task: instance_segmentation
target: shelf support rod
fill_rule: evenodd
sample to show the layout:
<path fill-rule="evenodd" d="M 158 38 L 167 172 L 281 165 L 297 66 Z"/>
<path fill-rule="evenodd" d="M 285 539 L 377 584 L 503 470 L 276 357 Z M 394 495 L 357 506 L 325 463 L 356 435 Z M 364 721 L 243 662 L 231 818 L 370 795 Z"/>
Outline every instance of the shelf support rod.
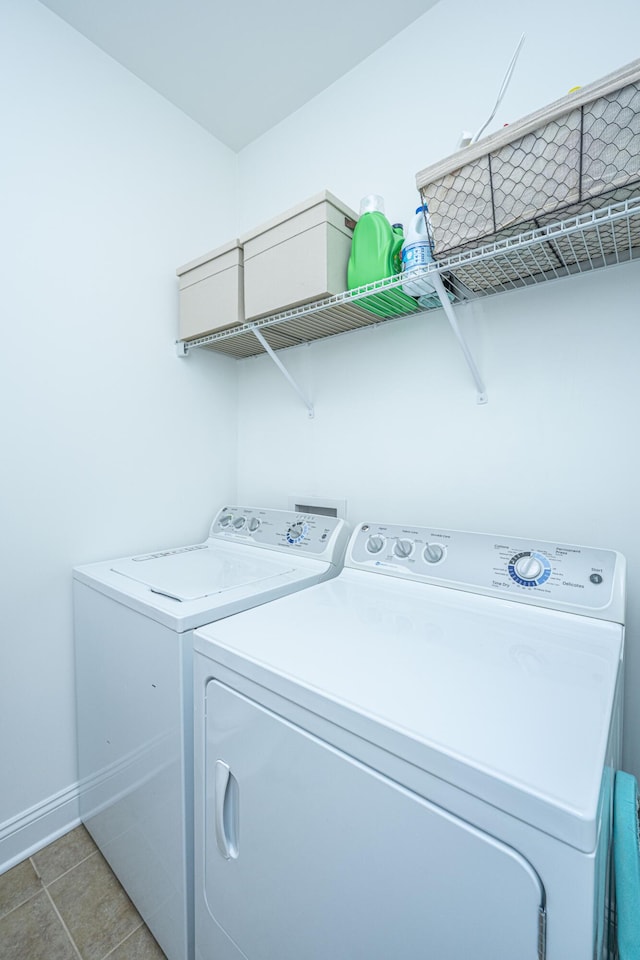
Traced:
<path fill-rule="evenodd" d="M 306 397 L 291 375 L 285 367 L 276 353 L 270 346 L 258 328 L 254 327 L 252 331 L 255 336 L 258 340 L 263 348 L 283 374 L 303 402 L 307 409 L 309 418 L 314 418 L 314 409 L 313 405 Z"/>
<path fill-rule="evenodd" d="M 487 395 L 486 388 L 466 341 L 459 328 L 453 307 L 449 299 L 440 274 L 433 272 L 428 278 L 434 285 L 435 291 L 439 298 L 448 320 L 461 348 L 477 389 L 478 395 L 477 403 L 482 404 L 487 403 Z"/>

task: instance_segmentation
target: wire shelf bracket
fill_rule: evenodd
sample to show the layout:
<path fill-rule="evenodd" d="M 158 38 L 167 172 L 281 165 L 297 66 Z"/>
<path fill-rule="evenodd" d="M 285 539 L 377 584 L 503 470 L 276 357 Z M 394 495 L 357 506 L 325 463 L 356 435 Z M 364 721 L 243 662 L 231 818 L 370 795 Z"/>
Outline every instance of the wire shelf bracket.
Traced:
<path fill-rule="evenodd" d="M 307 409 L 308 417 L 312 420 L 315 415 L 314 406 L 307 398 L 301 389 L 275 352 L 268 343 L 258 328 L 253 328 L 252 332 L 258 340 L 265 351 L 270 357 L 297 394 L 303 402 Z"/>
<path fill-rule="evenodd" d="M 488 400 L 486 388 L 472 354 L 464 337 L 458 326 L 456 315 L 448 296 L 441 277 L 439 273 L 435 272 L 430 277 L 430 282 L 433 283 L 435 289 L 453 332 L 461 348 L 476 387 L 478 404 L 485 404 Z"/>

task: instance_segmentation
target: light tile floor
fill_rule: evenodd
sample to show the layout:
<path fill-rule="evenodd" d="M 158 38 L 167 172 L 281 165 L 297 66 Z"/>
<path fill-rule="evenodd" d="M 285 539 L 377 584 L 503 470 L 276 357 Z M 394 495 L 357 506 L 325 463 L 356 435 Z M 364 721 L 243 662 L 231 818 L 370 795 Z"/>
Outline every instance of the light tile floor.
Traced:
<path fill-rule="evenodd" d="M 0 876 L 0 960 L 135 960 L 166 960 L 162 952 L 85 828 L 80 826 Z"/>

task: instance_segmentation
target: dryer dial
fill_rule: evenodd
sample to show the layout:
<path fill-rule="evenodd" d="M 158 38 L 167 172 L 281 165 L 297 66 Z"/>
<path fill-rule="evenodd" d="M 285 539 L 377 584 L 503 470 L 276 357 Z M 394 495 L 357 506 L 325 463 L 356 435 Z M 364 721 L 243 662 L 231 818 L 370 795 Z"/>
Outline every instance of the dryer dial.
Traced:
<path fill-rule="evenodd" d="M 379 553 L 383 550 L 385 543 L 385 537 L 375 534 L 369 537 L 366 543 L 366 548 L 369 553 L 375 554 Z"/>
<path fill-rule="evenodd" d="M 219 521 L 219 525 L 224 528 L 228 527 L 232 522 L 233 518 L 232 514 L 228 513 L 221 516 Z"/>
<path fill-rule="evenodd" d="M 245 525 L 246 521 L 246 516 L 239 516 L 233 520 L 233 525 L 234 529 L 238 530 L 242 529 Z"/>
<path fill-rule="evenodd" d="M 519 558 L 514 565 L 515 572 L 523 579 L 532 580 L 537 579 L 543 571 L 543 565 L 535 556 L 530 555 Z"/>
<path fill-rule="evenodd" d="M 253 517 L 249 520 L 248 526 L 249 532 L 254 532 L 258 530 L 260 526 L 261 522 L 259 518 Z"/>
<path fill-rule="evenodd" d="M 301 542 L 308 532 L 309 528 L 307 523 L 303 521 L 298 521 L 290 526 L 287 535 L 287 541 L 293 544 Z"/>
<path fill-rule="evenodd" d="M 551 563 L 545 555 L 536 551 L 524 551 L 513 556 L 508 564 L 508 571 L 511 578 L 520 586 L 531 587 L 539 586 L 546 582 L 551 574 Z"/>
<path fill-rule="evenodd" d="M 395 545 L 394 550 L 395 555 L 400 558 L 405 559 L 409 557 L 413 551 L 413 542 L 408 539 L 398 539 Z"/>
<path fill-rule="evenodd" d="M 438 563 L 444 557 L 444 547 L 438 543 L 431 543 L 426 545 L 423 555 L 426 562 L 432 564 Z"/>

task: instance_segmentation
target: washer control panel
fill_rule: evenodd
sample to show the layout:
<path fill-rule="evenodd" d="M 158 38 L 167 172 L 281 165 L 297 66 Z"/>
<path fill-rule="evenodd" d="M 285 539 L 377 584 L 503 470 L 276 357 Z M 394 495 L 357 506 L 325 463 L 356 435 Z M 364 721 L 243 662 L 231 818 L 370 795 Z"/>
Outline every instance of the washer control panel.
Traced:
<path fill-rule="evenodd" d="M 623 622 L 625 561 L 621 555 L 611 550 L 427 527 L 415 527 L 396 524 L 362 523 L 354 529 L 347 553 L 346 566 L 389 575 L 495 596 L 601 617 Z M 613 606 L 618 616 L 611 616 Z"/>
<path fill-rule="evenodd" d="M 225 506 L 216 515 L 210 529 L 210 538 L 241 542 L 276 550 L 295 551 L 336 562 L 341 561 L 348 533 L 345 522 L 340 518 L 272 509 L 240 506 Z"/>

